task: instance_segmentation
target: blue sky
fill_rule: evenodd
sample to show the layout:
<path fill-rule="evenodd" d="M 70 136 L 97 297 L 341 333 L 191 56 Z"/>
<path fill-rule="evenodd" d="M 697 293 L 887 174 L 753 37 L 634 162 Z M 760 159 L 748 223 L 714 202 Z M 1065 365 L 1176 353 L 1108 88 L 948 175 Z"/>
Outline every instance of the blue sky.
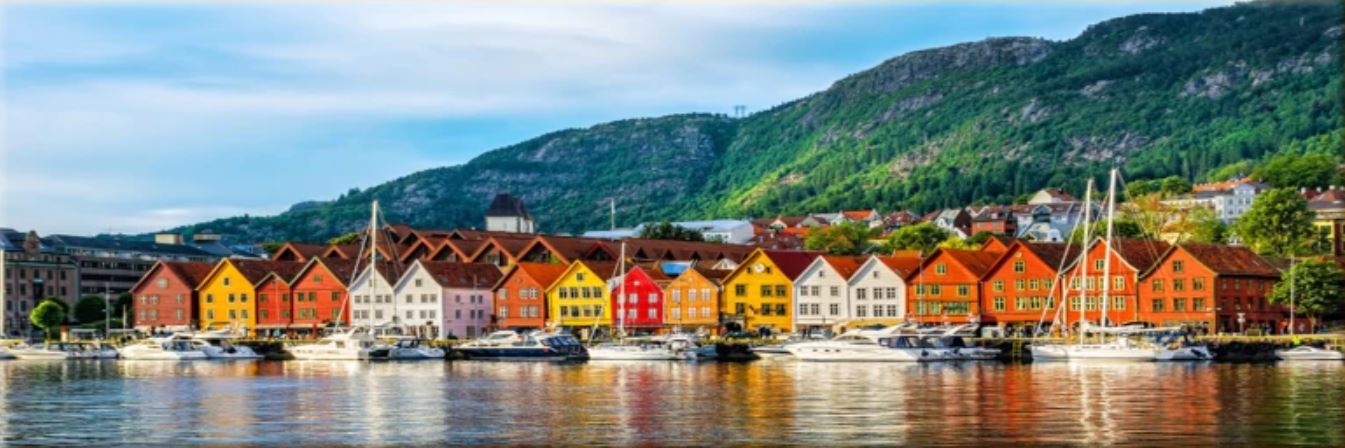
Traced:
<path fill-rule="evenodd" d="M 736 103 L 755 111 L 826 88 L 831 82 L 905 52 L 998 36 L 1031 36 L 1068 40 L 1094 22 L 1135 13 L 1193 11 L 1228 2 L 889 3 L 729 2 L 504 2 L 429 3 L 212 3 L 107 5 L 96 3 L 0 3 L 0 226 L 54 233 L 145 232 L 218 217 L 278 213 L 297 201 L 332 198 L 352 187 L 366 187 L 423 169 L 465 162 L 481 152 L 561 128 L 581 127 L 615 119 L 685 112 L 730 112 Z"/>

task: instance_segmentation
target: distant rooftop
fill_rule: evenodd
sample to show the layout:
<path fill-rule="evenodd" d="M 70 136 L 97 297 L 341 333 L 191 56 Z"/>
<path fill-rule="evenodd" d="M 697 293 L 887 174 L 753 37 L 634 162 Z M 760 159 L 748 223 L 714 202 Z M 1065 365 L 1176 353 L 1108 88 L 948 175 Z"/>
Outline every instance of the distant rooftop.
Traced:
<path fill-rule="evenodd" d="M 526 206 L 521 198 L 513 196 L 507 193 L 499 193 L 495 197 L 485 213 L 486 217 L 521 217 L 531 219 L 531 217 Z"/>

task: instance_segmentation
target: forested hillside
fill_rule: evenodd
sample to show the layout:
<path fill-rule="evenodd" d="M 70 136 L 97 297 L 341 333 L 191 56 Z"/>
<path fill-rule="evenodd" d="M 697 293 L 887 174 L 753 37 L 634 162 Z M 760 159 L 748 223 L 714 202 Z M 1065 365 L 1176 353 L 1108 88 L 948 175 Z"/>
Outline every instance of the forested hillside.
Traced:
<path fill-rule="evenodd" d="M 1258 162 L 1280 151 L 1324 151 L 1339 162 L 1345 92 L 1342 88 L 1342 26 L 1345 10 L 1340 2 L 1246 4 L 1187 14 L 1146 14 L 1112 20 L 1092 26 L 1075 39 L 1059 42 L 1028 38 L 1001 38 L 905 54 L 839 81 L 822 92 L 739 119 L 699 114 L 621 121 L 549 134 L 486 153 L 464 165 L 423 171 L 328 202 L 308 203 L 280 216 L 227 218 L 179 230 L 209 229 L 248 241 L 325 238 L 360 226 L 370 198 L 380 198 L 391 220 L 429 227 L 479 226 L 485 205 L 496 191 L 510 191 L 525 198 L 544 231 L 569 231 L 605 227 L 607 198 L 615 198 L 622 224 L 665 218 L 741 217 L 858 208 L 925 210 L 974 203 L 1007 202 L 1047 185 L 1081 190 L 1084 180 L 1119 164 L 1128 180 L 1180 176 L 1193 181 L 1250 171 Z"/>

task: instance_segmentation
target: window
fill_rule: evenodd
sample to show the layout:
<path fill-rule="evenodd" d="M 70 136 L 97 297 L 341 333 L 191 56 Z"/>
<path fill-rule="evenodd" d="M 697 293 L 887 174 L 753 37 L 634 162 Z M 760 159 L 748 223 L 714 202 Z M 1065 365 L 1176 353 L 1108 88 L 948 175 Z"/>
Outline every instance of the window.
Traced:
<path fill-rule="evenodd" d="M 1151 300 L 1151 310 L 1155 312 L 1163 312 L 1164 308 L 1163 298 L 1156 298 Z"/>
<path fill-rule="evenodd" d="M 229 317 L 229 319 L 234 320 L 232 319 L 237 319 L 237 310 L 230 309 L 228 313 Z"/>
<path fill-rule="evenodd" d="M 1105 269 L 1104 265 L 1105 261 L 1104 259 L 1098 259 L 1094 261 L 1094 269 L 1098 271 L 1101 271 Z"/>
<path fill-rule="evenodd" d="M 585 275 L 582 271 L 578 273 L 577 272 L 575 277 L 577 281 L 581 282 L 585 280 Z"/>
<path fill-rule="evenodd" d="M 234 294 L 230 293 L 229 295 L 228 293 L 227 299 L 228 303 L 234 303 L 236 299 Z"/>
<path fill-rule="evenodd" d="M 773 289 L 772 289 L 771 285 L 761 285 L 760 288 L 761 290 L 760 295 L 763 297 L 771 297 Z"/>
<path fill-rule="evenodd" d="M 207 310 L 206 314 L 207 316 L 207 320 L 211 320 L 215 319 L 213 310 Z"/>
<path fill-rule="evenodd" d="M 840 295 L 840 287 L 838 286 L 831 286 L 830 289 L 830 295 L 833 297 L 839 297 Z"/>
<path fill-rule="evenodd" d="M 419 287 L 421 287 L 423 283 L 422 284 L 422 279 L 418 279 L 420 278 L 414 280 L 414 286 Z"/>
<path fill-rule="evenodd" d="M 1022 260 L 1015 260 L 1013 266 L 1013 272 L 1018 273 L 1025 273 L 1025 262 Z"/>
<path fill-rule="evenodd" d="M 775 291 L 776 295 L 780 297 L 784 297 L 788 295 L 786 286 L 784 285 L 776 285 L 775 287 Z"/>
<path fill-rule="evenodd" d="M 1173 298 L 1173 310 L 1171 311 L 1178 312 L 1185 312 L 1186 299 L 1182 298 Z"/>
<path fill-rule="evenodd" d="M 746 294 L 746 285 L 742 284 L 738 284 L 736 285 L 735 286 L 735 296 L 745 296 Z"/>
<path fill-rule="evenodd" d="M 222 278 L 222 284 L 225 286 L 230 286 L 230 278 L 226 276 Z"/>
<path fill-rule="evenodd" d="M 735 314 L 741 315 L 745 314 L 746 309 L 745 304 L 741 303 L 737 303 L 736 305 L 735 303 Z"/>
<path fill-rule="evenodd" d="M 1179 273 L 1184 272 L 1184 262 L 1180 260 L 1177 260 L 1172 262 L 1172 271 L 1175 273 Z"/>
<path fill-rule="evenodd" d="M 836 316 L 839 315 L 840 308 L 839 304 L 833 303 L 829 305 L 828 314 L 832 316 Z"/>
<path fill-rule="evenodd" d="M 1116 290 L 1120 290 L 1125 288 L 1125 281 L 1123 276 L 1113 276 L 1113 282 L 1112 289 Z"/>
<path fill-rule="evenodd" d="M 259 310 L 258 317 L 261 319 L 268 319 L 269 315 L 268 311 L 263 309 L 264 310 Z"/>
<path fill-rule="evenodd" d="M 1152 292 L 1164 292 L 1164 284 L 1162 279 L 1156 279 L 1152 281 Z"/>
<path fill-rule="evenodd" d="M 159 278 L 156 282 L 156 286 L 161 289 L 166 288 L 167 286 L 167 279 L 165 278 Z M 61 273 L 62 275 L 62 279 L 64 279 L 65 272 L 63 271 Z"/>
<path fill-rule="evenodd" d="M 267 294 L 263 293 L 259 293 L 261 294 L 258 294 L 258 303 L 266 303 L 268 299 Z"/>
<path fill-rule="evenodd" d="M 857 288 L 855 291 L 856 296 L 856 300 L 866 300 L 867 298 L 867 290 L 864 288 Z"/>
<path fill-rule="evenodd" d="M 240 296 L 240 302 L 243 303 L 247 303 L 248 301 L 248 294 L 246 293 L 241 293 Z"/>
<path fill-rule="evenodd" d="M 406 294 L 405 297 L 405 303 L 414 303 L 414 295 L 412 294 Z"/>
<path fill-rule="evenodd" d="M 657 314 L 657 309 L 652 308 L 647 310 L 647 318 L 652 319 L 657 319 L 658 315 Z"/>
<path fill-rule="evenodd" d="M 993 306 L 995 311 L 1005 311 L 1006 308 L 1005 303 L 1005 297 L 995 297 L 993 301 Z"/>
<path fill-rule="evenodd" d="M 1192 311 L 1201 312 L 1206 311 L 1205 304 L 1205 298 L 1194 298 L 1193 301 Z"/>
<path fill-rule="evenodd" d="M 761 308 L 761 315 L 764 316 L 768 316 L 772 315 L 773 307 L 769 304 L 763 304 Z"/>
<path fill-rule="evenodd" d="M 502 319 L 506 319 L 509 317 L 508 314 L 508 307 L 504 306 L 499 306 L 497 312 L 498 316 Z"/>
<path fill-rule="evenodd" d="M 1035 291 L 1039 289 L 1040 284 L 1039 280 L 1035 279 L 1032 279 L 1028 281 L 1028 289 L 1032 291 Z"/>
<path fill-rule="evenodd" d="M 697 319 L 697 309 L 693 307 L 687 309 L 689 319 Z M 680 319 L 679 312 L 680 314 L 680 308 L 674 308 L 673 310 L 675 318 Z"/>
<path fill-rule="evenodd" d="M 1185 290 L 1185 283 L 1184 279 L 1172 279 L 1172 289 L 1174 292 L 1183 291 Z"/>
<path fill-rule="evenodd" d="M 945 275 L 947 272 L 947 267 L 945 263 L 939 263 L 935 265 L 935 271 L 937 275 Z"/>
<path fill-rule="evenodd" d="M 1003 292 L 1004 290 L 1004 281 L 1002 280 L 994 280 L 992 283 L 993 290 L 996 292 Z"/>
<path fill-rule="evenodd" d="M 1200 291 L 1204 290 L 1205 284 L 1205 278 L 1193 278 L 1192 281 L 1192 291 Z"/>
<path fill-rule="evenodd" d="M 884 309 L 883 307 L 879 305 L 875 305 L 873 308 L 873 316 L 876 317 L 884 317 L 884 312 L 883 314 Z"/>
<path fill-rule="evenodd" d="M 957 285 L 957 293 L 958 297 L 969 297 L 969 289 L 970 291 L 969 285 Z"/>
<path fill-rule="evenodd" d="M 809 287 L 805 286 L 800 286 L 799 289 L 799 293 L 798 293 L 800 297 L 804 297 L 809 296 Z"/>
<path fill-rule="evenodd" d="M 867 317 L 867 307 L 863 305 L 859 305 L 861 306 L 857 306 L 855 311 L 856 317 L 861 318 Z"/>
<path fill-rule="evenodd" d="M 1112 309 L 1117 310 L 1125 310 L 1125 299 L 1122 297 L 1113 297 L 1113 304 Z"/>
<path fill-rule="evenodd" d="M 1025 290 L 1025 281 L 1022 279 L 1019 279 L 1015 280 L 1015 290 L 1017 291 L 1021 291 Z"/>
<path fill-rule="evenodd" d="M 935 295 L 936 296 L 941 295 L 941 285 L 931 285 L 929 286 L 930 292 L 931 295 Z"/>
<path fill-rule="evenodd" d="M 783 316 L 787 315 L 786 306 L 785 304 L 776 304 L 775 306 L 777 314 Z"/>

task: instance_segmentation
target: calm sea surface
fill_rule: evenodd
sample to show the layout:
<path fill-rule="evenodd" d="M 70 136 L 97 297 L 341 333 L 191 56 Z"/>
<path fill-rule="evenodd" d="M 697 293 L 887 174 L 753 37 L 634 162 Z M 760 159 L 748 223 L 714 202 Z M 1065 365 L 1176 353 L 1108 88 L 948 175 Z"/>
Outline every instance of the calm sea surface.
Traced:
<path fill-rule="evenodd" d="M 480 444 L 861 444 L 1127 444 L 1151 446 L 1208 444 L 1345 446 L 1345 363 L 1072 365 L 1066 364 L 823 364 L 776 361 L 745 363 L 595 363 L 568 365 L 521 363 L 455 362 L 386 363 L 324 362 L 189 363 L 108 361 L 70 362 L 2 361 L 0 371 L 0 433 L 7 444 L 256 444 L 267 445 L 475 443 Z"/>

